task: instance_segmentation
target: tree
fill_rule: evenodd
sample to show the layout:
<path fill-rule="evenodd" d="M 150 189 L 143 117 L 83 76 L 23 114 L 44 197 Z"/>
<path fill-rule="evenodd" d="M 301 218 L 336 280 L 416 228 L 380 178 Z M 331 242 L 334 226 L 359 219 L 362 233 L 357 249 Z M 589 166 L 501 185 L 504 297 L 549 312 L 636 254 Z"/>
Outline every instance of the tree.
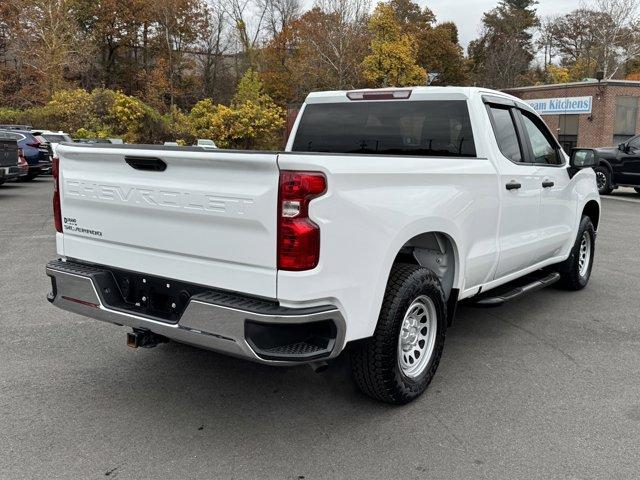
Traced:
<path fill-rule="evenodd" d="M 310 62 L 316 63 L 314 75 L 321 80 L 323 76 L 327 81 L 321 81 L 320 85 L 331 85 L 331 88 L 340 89 L 352 88 L 359 83 L 361 60 L 366 51 L 368 34 L 367 29 L 368 3 L 362 0 L 322 0 L 306 15 L 306 21 L 300 25 L 301 29 L 299 33 L 304 57 Z"/>
<path fill-rule="evenodd" d="M 426 71 L 416 63 L 417 59 L 417 48 L 416 43 L 410 35 L 402 33 L 402 28 L 396 17 L 392 6 L 388 4 L 378 4 L 369 22 L 369 28 L 372 34 L 371 47 L 371 53 L 363 59 L 363 75 L 366 80 L 376 86 L 391 86 L 424 85 L 426 81 Z"/>
<path fill-rule="evenodd" d="M 260 74 L 264 82 L 266 91 L 280 104 L 302 101 L 309 91 L 324 89 L 346 89 L 355 88 L 361 84 L 361 63 L 368 50 L 369 34 L 366 21 L 367 15 L 363 5 L 357 2 L 337 1 L 316 7 L 290 23 L 268 43 L 261 53 Z"/>
<path fill-rule="evenodd" d="M 264 28 L 265 21 L 269 7 L 269 0 L 225 0 L 224 8 L 227 15 L 232 22 L 236 32 L 239 45 L 245 59 L 246 67 L 252 68 L 256 66 L 256 53 Z"/>
<path fill-rule="evenodd" d="M 302 12 L 300 0 L 261 0 L 266 8 L 266 21 L 269 34 L 271 38 L 275 37 L 287 27 L 290 23 L 299 18 Z"/>
<path fill-rule="evenodd" d="M 194 105 L 189 114 L 181 118 L 181 124 L 177 129 L 182 132 L 186 141 L 192 141 L 196 138 L 211 138 L 220 146 L 226 148 L 273 148 L 278 146 L 281 142 L 284 123 L 284 110 L 276 105 L 269 96 L 264 93 L 262 84 L 257 73 L 249 68 L 239 83 L 237 91 L 230 106 L 216 104 L 210 99 L 204 99 Z"/>
<path fill-rule="evenodd" d="M 433 81 L 433 85 L 458 85 L 467 83 L 467 72 L 462 48 L 459 43 L 457 27 L 451 21 L 436 25 L 436 15 L 427 7 L 421 8 L 410 0 L 390 0 L 386 3 L 394 10 L 396 20 L 400 23 L 403 32 L 415 40 L 417 48 L 417 63 L 428 71 L 438 73 Z"/>
<path fill-rule="evenodd" d="M 596 0 L 596 10 L 607 22 L 594 25 L 595 34 L 598 42 L 601 47 L 601 67 L 605 78 L 613 78 L 624 64 L 632 58 L 640 54 L 640 0 Z"/>
<path fill-rule="evenodd" d="M 546 65 L 546 74 L 548 78 L 550 83 L 554 84 L 565 83 L 569 82 L 571 79 L 570 72 L 567 68 L 551 64 Z"/>
<path fill-rule="evenodd" d="M 549 59 L 557 56 L 561 65 L 569 70 L 571 80 L 580 80 L 586 77 L 594 77 L 598 71 L 602 71 L 605 79 L 622 76 L 631 61 L 640 54 L 640 0 L 597 0 L 594 8 L 580 8 L 562 16 L 546 20 L 541 27 L 541 37 L 545 39 L 545 48 L 550 52 Z"/>
<path fill-rule="evenodd" d="M 195 43 L 199 31 L 204 28 L 206 16 L 204 3 L 200 0 L 164 0 L 156 4 L 155 16 L 158 32 L 157 40 L 160 51 L 160 56 L 166 63 L 166 73 L 169 88 L 168 97 L 169 108 L 173 106 L 179 91 L 179 82 L 184 79 L 185 71 L 193 67 L 191 61 L 185 54 L 185 46 Z"/>
<path fill-rule="evenodd" d="M 71 0 L 30 0 L 28 16 L 22 13 L 23 3 L 17 0 L 8 0 L 3 9 L 6 15 L 15 15 L 10 27 L 13 38 L 13 48 L 17 59 L 39 77 L 41 90 L 40 97 L 48 98 L 56 91 L 66 87 L 79 76 L 86 67 L 91 50 L 74 20 L 75 14 L 75 3 Z"/>
<path fill-rule="evenodd" d="M 151 48 L 150 33 L 152 29 L 152 5 L 145 0 L 75 0 L 75 21 L 89 42 L 94 45 L 95 53 L 88 63 L 90 70 L 81 83 L 84 88 L 90 89 L 100 86 L 121 89 L 130 93 L 139 89 L 138 82 L 151 69 Z"/>
<path fill-rule="evenodd" d="M 542 22 L 540 29 L 541 36 L 544 40 L 544 46 L 549 63 L 557 57 L 561 66 L 571 71 L 570 76 L 572 80 L 580 80 L 586 77 L 594 77 L 598 68 L 598 59 L 601 55 L 601 48 L 596 33 L 596 24 L 610 21 L 599 12 L 584 8 L 580 8 L 566 15 L 548 19 Z"/>
<path fill-rule="evenodd" d="M 523 75 L 527 73 L 534 56 L 534 49 L 532 41 L 532 29 L 540 24 L 535 11 L 536 0 L 500 0 L 498 6 L 483 15 L 483 30 L 480 38 L 471 42 L 468 51 L 473 75 L 475 82 L 485 86 L 496 88 L 507 88 L 519 85 Z"/>
<path fill-rule="evenodd" d="M 468 83 L 468 74 L 462 48 L 459 43 L 457 26 L 451 22 L 446 22 L 427 29 L 421 37 L 418 49 L 418 63 L 425 67 L 427 71 L 439 74 L 433 79 L 432 85 L 464 85 Z"/>
<path fill-rule="evenodd" d="M 195 46 L 200 53 L 196 59 L 202 87 L 200 96 L 214 98 L 224 101 L 229 101 L 233 92 L 228 94 L 229 89 L 224 86 L 234 83 L 228 74 L 228 69 L 224 62 L 224 57 L 230 46 L 230 36 L 228 29 L 226 14 L 222 8 L 210 6 L 205 11 L 205 26 L 200 32 Z"/>

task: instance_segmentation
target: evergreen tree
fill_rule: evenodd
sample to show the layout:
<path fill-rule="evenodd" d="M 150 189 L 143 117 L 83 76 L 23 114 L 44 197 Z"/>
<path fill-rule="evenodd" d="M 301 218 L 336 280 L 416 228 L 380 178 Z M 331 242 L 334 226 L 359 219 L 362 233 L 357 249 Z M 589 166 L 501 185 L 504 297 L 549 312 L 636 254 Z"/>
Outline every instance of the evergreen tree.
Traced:
<path fill-rule="evenodd" d="M 496 8 L 484 14 L 483 19 L 483 31 L 480 38 L 470 43 L 468 50 L 474 82 L 479 85 L 495 88 L 505 88 L 518 86 L 527 72 L 534 57 L 535 50 L 532 40 L 533 30 L 539 23 L 535 8 L 537 0 L 501 0 Z"/>

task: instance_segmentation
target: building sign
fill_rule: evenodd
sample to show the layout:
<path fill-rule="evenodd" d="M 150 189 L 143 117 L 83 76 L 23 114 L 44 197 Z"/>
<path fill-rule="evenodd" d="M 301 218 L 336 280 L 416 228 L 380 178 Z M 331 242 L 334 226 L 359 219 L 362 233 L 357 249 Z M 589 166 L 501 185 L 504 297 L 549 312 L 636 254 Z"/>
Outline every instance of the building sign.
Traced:
<path fill-rule="evenodd" d="M 539 114 L 544 115 L 574 114 L 590 114 L 592 111 L 593 96 L 585 96 L 583 97 L 564 97 L 541 99 L 529 100 L 527 101 Z"/>

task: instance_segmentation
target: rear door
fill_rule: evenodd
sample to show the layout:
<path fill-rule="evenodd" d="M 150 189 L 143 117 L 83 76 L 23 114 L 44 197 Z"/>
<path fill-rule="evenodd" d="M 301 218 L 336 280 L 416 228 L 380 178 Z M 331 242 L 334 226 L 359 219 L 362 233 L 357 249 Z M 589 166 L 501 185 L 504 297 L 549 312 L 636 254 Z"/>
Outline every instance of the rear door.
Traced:
<path fill-rule="evenodd" d="M 165 147 L 77 146 L 61 145 L 58 150 L 60 161 L 61 202 L 64 232 L 59 243 L 59 253 L 71 258 L 172 279 L 272 298 L 276 297 L 276 224 L 278 182 L 277 153 L 208 151 L 198 148 Z"/>
<path fill-rule="evenodd" d="M 487 107 L 500 153 L 498 157 L 499 181 L 498 187 L 501 193 L 502 211 L 499 230 L 499 247 L 500 251 L 498 265 L 495 275 L 496 280 L 528 267 L 533 263 L 534 251 L 539 240 L 538 219 L 541 186 L 536 166 L 528 162 L 528 157 L 520 120 L 516 108 L 507 104 L 488 103 Z"/>

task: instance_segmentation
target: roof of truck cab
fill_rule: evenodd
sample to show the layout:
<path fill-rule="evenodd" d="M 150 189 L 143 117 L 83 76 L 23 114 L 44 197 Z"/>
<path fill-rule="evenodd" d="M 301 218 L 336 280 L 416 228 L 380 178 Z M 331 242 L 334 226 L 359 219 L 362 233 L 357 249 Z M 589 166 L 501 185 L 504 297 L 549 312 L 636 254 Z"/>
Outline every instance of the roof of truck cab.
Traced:
<path fill-rule="evenodd" d="M 445 87 L 431 86 L 419 86 L 415 87 L 401 87 L 370 89 L 340 90 L 332 91 L 310 92 L 304 103 L 323 103 L 346 102 L 352 101 L 346 96 L 350 92 L 376 92 L 411 91 L 411 95 L 408 101 L 414 100 L 439 99 L 468 99 L 478 95 L 490 95 L 497 96 L 515 101 L 522 102 L 522 100 L 506 93 L 480 87 L 469 87 L 449 86 Z"/>

